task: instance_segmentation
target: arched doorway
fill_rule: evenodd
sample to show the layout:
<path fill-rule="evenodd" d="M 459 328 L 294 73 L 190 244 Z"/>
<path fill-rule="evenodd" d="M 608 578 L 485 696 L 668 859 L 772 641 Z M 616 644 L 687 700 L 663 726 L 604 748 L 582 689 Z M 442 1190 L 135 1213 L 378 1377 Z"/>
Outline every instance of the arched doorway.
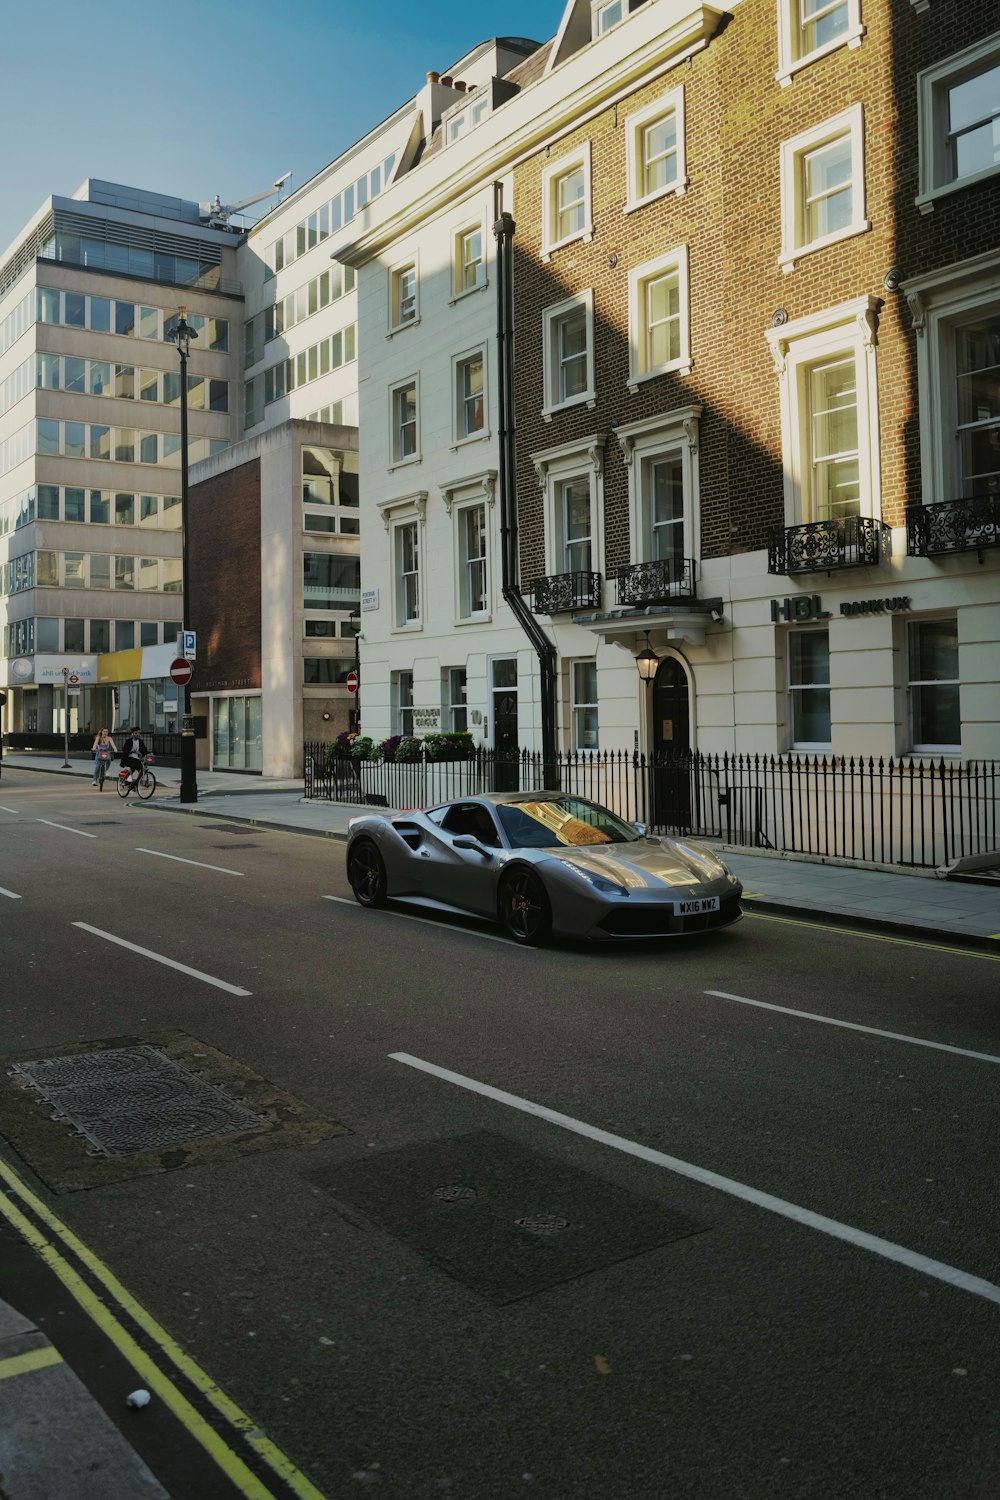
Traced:
<path fill-rule="evenodd" d="M 653 683 L 652 782 L 654 820 L 657 826 L 680 832 L 691 831 L 691 781 L 689 681 L 683 663 L 671 654 L 662 658 Z"/>

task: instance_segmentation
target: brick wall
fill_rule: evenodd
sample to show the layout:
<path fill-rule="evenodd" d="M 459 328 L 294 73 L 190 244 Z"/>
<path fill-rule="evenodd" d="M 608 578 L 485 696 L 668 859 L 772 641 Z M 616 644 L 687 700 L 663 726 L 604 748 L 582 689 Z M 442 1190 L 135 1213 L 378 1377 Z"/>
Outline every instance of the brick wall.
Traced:
<path fill-rule="evenodd" d="M 191 628 L 197 631 L 198 657 L 191 685 L 193 692 L 240 690 L 261 687 L 261 553 L 260 461 L 256 459 L 191 487 L 189 494 L 188 539 L 191 596 L 189 615 Z"/>
<path fill-rule="evenodd" d="M 798 72 L 788 88 L 777 84 L 776 0 L 746 0 L 703 51 L 521 164 L 514 176 L 518 485 L 522 585 L 545 572 L 541 494 L 529 454 L 596 432 L 610 434 L 605 447 L 605 560 L 608 573 L 629 559 L 627 472 L 612 428 L 695 402 L 703 404 L 700 438 L 701 557 L 708 559 L 765 547 L 768 529 L 784 519 L 778 383 L 765 335 L 778 308 L 792 320 L 869 294 L 880 298 L 877 363 L 883 519 L 901 525 L 905 503 L 921 496 L 915 384 L 915 338 L 904 294 L 883 290 L 884 274 L 898 265 L 909 277 L 993 249 L 1000 243 L 1000 180 L 965 188 L 923 215 L 918 211 L 916 72 L 997 29 L 996 0 L 936 0 L 922 15 L 906 0 L 862 0 L 866 36 L 858 48 L 843 47 Z M 788 275 L 781 269 L 780 145 L 859 101 L 864 109 L 866 210 L 872 229 L 804 257 Z M 689 250 L 692 373 L 663 375 L 628 391 L 628 271 L 684 242 Z M 681 84 L 685 90 L 688 189 L 626 214 L 626 115 Z M 545 308 L 587 287 L 594 291 L 597 410 L 578 407 L 543 422 L 542 313 Z M 541 262 L 541 176 L 543 168 L 586 139 L 591 144 L 594 237 L 554 251 L 548 265 Z"/>

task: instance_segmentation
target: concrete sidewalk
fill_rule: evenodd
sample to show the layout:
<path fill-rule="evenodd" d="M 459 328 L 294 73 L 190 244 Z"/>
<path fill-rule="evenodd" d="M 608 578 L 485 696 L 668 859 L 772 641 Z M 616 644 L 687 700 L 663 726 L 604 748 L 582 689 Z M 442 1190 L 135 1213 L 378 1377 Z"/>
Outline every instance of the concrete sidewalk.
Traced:
<path fill-rule="evenodd" d="M 6 1500 L 86 1500 L 170 1500 L 167 1493 L 45 1335 L 6 1303 L 0 1301 L 0 1492 Z"/>
<path fill-rule="evenodd" d="M 711 841 L 744 884 L 746 904 L 750 909 L 813 920 L 821 918 L 886 932 L 918 935 L 927 940 L 1000 947 L 1000 885 L 940 879 L 933 871 L 880 870 L 819 861 L 813 858 L 736 849 Z M 283 781 L 230 772 L 198 772 L 199 803 L 179 803 L 180 771 L 172 767 L 157 771 L 159 786 L 147 809 L 212 816 L 261 827 L 344 840 L 349 819 L 372 809 L 303 798 L 302 779 Z M 91 776 L 90 759 L 73 762 L 69 770 L 62 769 L 61 757 L 5 754 L 4 771 L 47 771 L 65 776 Z"/>

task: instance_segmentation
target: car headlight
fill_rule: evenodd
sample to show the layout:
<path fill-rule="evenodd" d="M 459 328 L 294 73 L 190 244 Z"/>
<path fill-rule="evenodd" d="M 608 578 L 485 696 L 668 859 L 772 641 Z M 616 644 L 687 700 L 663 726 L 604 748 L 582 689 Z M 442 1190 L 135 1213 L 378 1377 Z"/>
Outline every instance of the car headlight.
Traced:
<path fill-rule="evenodd" d="M 602 893 L 625 897 L 629 895 L 629 890 L 618 883 L 603 876 L 585 866 L 566 861 L 566 866 L 590 884 L 593 888 Z"/>

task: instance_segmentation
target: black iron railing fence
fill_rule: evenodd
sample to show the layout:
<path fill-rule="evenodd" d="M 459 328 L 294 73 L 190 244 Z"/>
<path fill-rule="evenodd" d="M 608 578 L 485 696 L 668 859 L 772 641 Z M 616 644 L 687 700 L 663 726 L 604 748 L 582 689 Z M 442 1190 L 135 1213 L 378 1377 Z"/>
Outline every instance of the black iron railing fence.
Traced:
<path fill-rule="evenodd" d="M 933 556 L 1000 547 L 1000 493 L 921 505 L 908 506 L 906 510 L 907 550 L 911 556 Z"/>
<path fill-rule="evenodd" d="M 818 757 L 725 755 L 644 756 L 637 753 L 567 754 L 546 765 L 539 753 L 503 753 L 481 748 L 462 760 L 356 761 L 331 745 L 313 742 L 304 746 L 305 796 L 366 806 L 413 809 L 487 791 L 559 789 L 599 801 L 627 820 L 645 823 L 653 831 L 713 838 L 732 845 L 810 854 L 858 863 L 934 867 L 1000 849 L 1000 762 L 976 762 L 958 765 L 940 761 Z"/>
<path fill-rule="evenodd" d="M 863 566 L 876 566 L 889 558 L 891 550 L 891 529 L 880 520 L 858 516 L 770 529 L 768 546 L 768 573 L 787 576 L 805 572 L 841 569 Z"/>

